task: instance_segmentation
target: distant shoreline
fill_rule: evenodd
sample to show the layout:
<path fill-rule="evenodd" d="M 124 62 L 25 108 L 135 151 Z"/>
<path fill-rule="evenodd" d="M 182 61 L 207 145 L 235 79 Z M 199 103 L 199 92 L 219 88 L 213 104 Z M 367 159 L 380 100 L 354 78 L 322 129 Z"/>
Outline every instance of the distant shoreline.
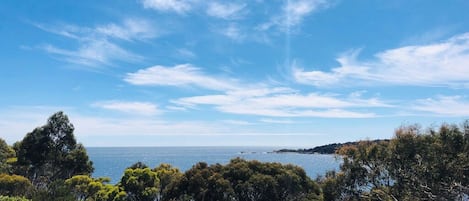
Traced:
<path fill-rule="evenodd" d="M 335 143 L 319 146 L 317 146 L 313 148 L 305 149 L 284 149 L 274 150 L 273 153 L 290 153 L 309 154 L 336 154 L 337 150 L 344 146 L 352 145 L 356 145 L 361 141 L 357 141 L 353 142 L 339 143 Z M 373 140 L 372 142 L 390 141 L 387 139 L 380 139 L 378 140 Z"/>

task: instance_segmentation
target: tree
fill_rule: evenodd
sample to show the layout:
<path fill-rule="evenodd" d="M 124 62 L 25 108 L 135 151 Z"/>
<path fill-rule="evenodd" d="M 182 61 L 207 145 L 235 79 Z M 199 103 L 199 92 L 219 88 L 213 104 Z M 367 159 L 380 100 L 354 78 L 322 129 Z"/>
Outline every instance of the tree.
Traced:
<path fill-rule="evenodd" d="M 343 147 L 337 152 L 343 156 L 343 162 L 340 173 L 328 176 L 321 182 L 325 191 L 324 196 L 336 200 L 458 200 L 466 199 L 469 195 L 469 141 L 467 135 L 469 125 L 467 121 L 460 127 L 455 125 L 443 124 L 438 129 L 430 128 L 425 131 L 421 130 L 419 126 L 415 125 L 401 127 L 397 129 L 395 135 L 389 142 L 385 141 L 378 142 L 366 141 L 353 145 Z"/>
<path fill-rule="evenodd" d="M 151 170 L 152 169 L 148 168 L 127 168 L 124 173 L 123 177 L 121 178 L 120 185 L 127 194 L 129 200 L 142 201 L 152 201 L 156 199 L 158 195 L 159 190 L 158 189 L 159 184 L 159 180 L 156 173 Z"/>
<path fill-rule="evenodd" d="M 37 186 L 45 187 L 47 183 L 57 180 L 63 180 L 69 178 L 74 175 L 81 174 L 90 174 L 93 170 L 92 163 L 87 156 L 85 148 L 81 144 L 77 144 L 73 132 L 75 127 L 69 121 L 68 117 L 62 112 L 57 112 L 48 119 L 46 125 L 36 128 L 25 136 L 21 142 L 17 145 L 18 165 L 25 167 L 26 171 L 24 174 Z"/>
<path fill-rule="evenodd" d="M 181 179 L 174 181 L 168 192 L 167 200 L 185 200 L 208 201 L 230 200 L 243 201 L 269 201 L 274 200 L 279 201 L 296 200 L 300 201 L 313 200 L 321 200 L 321 194 L 319 186 L 307 176 L 304 170 L 298 166 L 290 165 L 283 165 L 279 163 L 262 163 L 258 161 L 247 161 L 243 159 L 236 158 L 226 165 L 215 164 L 210 166 L 202 162 L 195 165 L 192 168 L 185 172 Z"/>
<path fill-rule="evenodd" d="M 84 201 L 88 200 L 97 201 L 124 201 L 126 197 L 126 193 L 117 186 L 112 185 L 107 183 L 111 180 L 108 178 L 92 178 L 87 175 L 76 175 L 71 178 L 66 180 L 65 183 L 78 201 Z"/>
<path fill-rule="evenodd" d="M 216 171 L 220 165 L 208 166 L 208 164 L 204 162 L 199 162 L 190 169 L 185 172 L 181 179 L 177 180 L 175 185 L 169 190 L 168 195 L 164 200 L 186 200 L 209 201 L 218 201 L 233 200 L 233 190 L 230 185 L 229 181 L 225 180 L 220 173 Z"/>
<path fill-rule="evenodd" d="M 156 167 L 151 171 L 155 172 L 159 180 L 159 188 L 158 186 L 159 191 L 158 200 L 164 200 L 167 195 L 166 195 L 170 188 L 171 188 L 170 185 L 175 182 L 179 180 L 182 176 L 183 175 L 180 171 L 180 170 L 174 167 L 169 164 L 161 164 L 157 167 Z"/>
<path fill-rule="evenodd" d="M 0 195 L 15 196 L 28 196 L 31 192 L 33 188 L 31 182 L 26 178 L 22 176 L 16 175 L 14 175 L 0 174 Z"/>
<path fill-rule="evenodd" d="M 19 197 L 15 196 L 11 197 L 12 196 L 6 196 L 0 195 L 0 201 L 30 201 L 30 200 L 23 197 Z"/>
<path fill-rule="evenodd" d="M 9 164 L 9 160 L 15 157 L 15 151 L 9 146 L 6 143 L 1 137 L 0 139 L 0 173 L 10 173 L 11 171 L 11 165 Z"/>
<path fill-rule="evenodd" d="M 84 201 L 88 199 L 89 198 L 94 198 L 98 191 L 102 189 L 103 187 L 103 182 L 109 180 L 106 180 L 94 179 L 87 175 L 76 175 L 71 178 L 66 180 L 65 179 L 65 184 L 69 187 L 75 196 L 78 201 Z"/>

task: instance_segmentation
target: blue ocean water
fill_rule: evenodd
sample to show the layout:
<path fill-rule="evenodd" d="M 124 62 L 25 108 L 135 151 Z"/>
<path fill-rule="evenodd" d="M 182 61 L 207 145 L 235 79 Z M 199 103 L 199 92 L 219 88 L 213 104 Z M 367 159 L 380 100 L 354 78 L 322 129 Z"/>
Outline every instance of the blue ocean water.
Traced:
<path fill-rule="evenodd" d="M 314 178 L 313 179 L 329 170 L 338 170 L 341 160 L 332 155 L 310 154 L 284 153 L 270 153 L 274 150 L 278 150 L 280 147 L 88 147 L 87 152 L 94 164 L 95 170 L 93 174 L 94 177 L 107 177 L 111 178 L 111 183 L 118 183 L 125 169 L 135 163 L 140 161 L 152 168 L 157 166 L 162 163 L 168 163 L 178 168 L 182 171 L 189 170 L 195 163 L 203 161 L 212 164 L 218 163 L 223 164 L 227 164 L 233 158 L 240 157 L 249 160 L 258 160 L 264 162 L 279 162 L 285 164 L 291 163 L 303 167 L 310 178 Z"/>

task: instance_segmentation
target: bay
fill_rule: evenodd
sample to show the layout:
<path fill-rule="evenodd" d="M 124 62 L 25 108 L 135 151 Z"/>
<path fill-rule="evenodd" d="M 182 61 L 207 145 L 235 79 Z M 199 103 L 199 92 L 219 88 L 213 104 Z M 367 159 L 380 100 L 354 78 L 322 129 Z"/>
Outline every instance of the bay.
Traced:
<path fill-rule="evenodd" d="M 142 162 L 152 168 L 157 166 L 162 163 L 166 163 L 170 164 L 184 172 L 189 169 L 198 162 L 205 162 L 209 164 L 216 164 L 214 163 L 227 164 L 232 159 L 238 157 L 248 160 L 257 160 L 263 162 L 279 162 L 285 164 L 292 164 L 297 165 L 305 169 L 307 175 L 313 179 L 319 175 L 323 175 L 330 170 L 338 170 L 341 160 L 336 158 L 335 155 L 309 154 L 287 153 L 273 153 L 271 151 L 281 149 L 278 147 L 88 147 L 87 151 L 90 158 L 93 162 L 95 169 L 93 177 L 107 177 L 111 178 L 111 183 L 118 183 L 125 169 L 133 164 L 137 162 Z"/>

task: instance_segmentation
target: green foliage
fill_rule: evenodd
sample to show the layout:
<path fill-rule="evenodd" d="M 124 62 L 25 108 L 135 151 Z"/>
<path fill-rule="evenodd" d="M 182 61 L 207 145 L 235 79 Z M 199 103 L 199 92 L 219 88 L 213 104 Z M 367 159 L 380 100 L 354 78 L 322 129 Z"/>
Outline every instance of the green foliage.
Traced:
<path fill-rule="evenodd" d="M 78 201 L 84 201 L 88 200 L 97 201 L 114 201 L 125 200 L 127 194 L 121 190 L 118 186 L 114 186 L 106 183 L 110 182 L 109 178 L 99 178 L 95 179 L 87 175 L 76 175 L 71 178 L 66 180 L 65 183 Z"/>
<path fill-rule="evenodd" d="M 77 143 L 73 134 L 74 129 L 73 125 L 69 122 L 68 117 L 62 112 L 57 112 L 49 118 L 46 125 L 37 128 L 27 134 L 21 142 L 15 145 L 18 157 L 18 165 L 21 166 L 22 173 L 26 176 L 38 187 L 44 187 L 52 181 L 66 179 L 78 174 L 89 174 L 93 171 L 92 164 L 87 155 L 85 149 L 82 145 Z"/>
<path fill-rule="evenodd" d="M 0 195 L 17 196 L 26 196 L 30 194 L 32 189 L 32 185 L 30 181 L 26 178 L 22 176 L 16 175 L 14 175 L 0 174 Z"/>
<path fill-rule="evenodd" d="M 73 134 L 74 128 L 64 113 L 58 112 L 49 118 L 46 125 L 35 129 L 11 147 L 6 144 L 4 140 L 0 139 L 0 196 L 0 201 L 23 201 L 30 197 L 34 201 L 174 201 L 293 201 L 332 200 L 461 200 L 469 198 L 469 119 L 459 126 L 444 124 L 437 129 L 431 128 L 424 131 L 415 125 L 398 128 L 392 140 L 364 141 L 353 143 L 341 144 L 337 153 L 342 156 L 343 162 L 339 172 L 330 171 L 322 178 L 317 179 L 318 183 L 311 180 L 302 168 L 292 165 L 285 165 L 278 163 L 265 163 L 237 158 L 224 165 L 216 164 L 212 165 L 202 162 L 196 164 L 184 173 L 168 164 L 162 164 L 152 169 L 140 161 L 126 169 L 118 185 L 111 185 L 108 178 L 93 178 L 89 176 L 93 169 L 84 147 L 76 142 Z"/>
<path fill-rule="evenodd" d="M 156 173 L 156 174 L 159 179 L 159 187 L 158 185 L 159 193 L 159 198 L 163 200 L 167 197 L 167 193 L 170 189 L 172 184 L 178 181 L 183 175 L 180 171 L 180 170 L 174 167 L 169 164 L 160 164 L 159 166 L 151 170 Z"/>
<path fill-rule="evenodd" d="M 12 170 L 11 163 L 12 163 L 11 159 L 15 157 L 15 151 L 9 146 L 8 146 L 4 140 L 0 138 L 0 173 L 10 173 Z"/>
<path fill-rule="evenodd" d="M 156 199 L 158 195 L 159 190 L 158 189 L 159 184 L 159 180 L 156 173 L 149 168 L 137 168 L 133 169 L 131 168 L 126 169 L 122 178 L 121 179 L 120 185 L 127 194 L 129 200 L 148 201 L 152 201 Z"/>
<path fill-rule="evenodd" d="M 325 197 L 329 200 L 450 200 L 465 199 L 469 194 L 469 122 L 465 121 L 461 126 L 442 124 L 439 129 L 430 128 L 423 132 L 418 125 L 397 128 L 395 136 L 390 142 L 376 142 L 364 141 L 356 145 L 343 147 L 338 151 L 343 157 L 340 174 L 330 174 L 321 181 Z"/>
<path fill-rule="evenodd" d="M 118 186 L 111 185 L 109 184 L 104 184 L 101 189 L 97 192 L 95 197 L 95 201 L 123 201 L 127 200 L 127 193 L 124 191 Z"/>
<path fill-rule="evenodd" d="M 280 201 L 285 200 L 321 200 L 320 189 L 318 185 L 307 176 L 303 169 L 293 165 L 283 165 L 279 163 L 263 163 L 256 161 L 248 161 L 238 158 L 233 160 L 225 166 L 218 164 L 209 166 L 205 163 L 198 163 L 189 170 L 185 172 L 182 178 L 177 181 L 168 192 L 168 196 L 165 200 L 186 200 L 188 199 L 210 201 L 222 200 L 242 200 L 265 201 L 276 200 Z"/>
<path fill-rule="evenodd" d="M 35 192 L 32 197 L 32 201 L 43 201 L 47 200 L 48 201 L 74 201 L 76 200 L 69 187 L 67 186 L 63 180 L 56 180 L 52 182 L 47 184 L 44 188 L 37 188 Z"/>
<path fill-rule="evenodd" d="M 0 195 L 0 201 L 30 201 L 30 200 L 23 197 L 13 197 Z"/>

